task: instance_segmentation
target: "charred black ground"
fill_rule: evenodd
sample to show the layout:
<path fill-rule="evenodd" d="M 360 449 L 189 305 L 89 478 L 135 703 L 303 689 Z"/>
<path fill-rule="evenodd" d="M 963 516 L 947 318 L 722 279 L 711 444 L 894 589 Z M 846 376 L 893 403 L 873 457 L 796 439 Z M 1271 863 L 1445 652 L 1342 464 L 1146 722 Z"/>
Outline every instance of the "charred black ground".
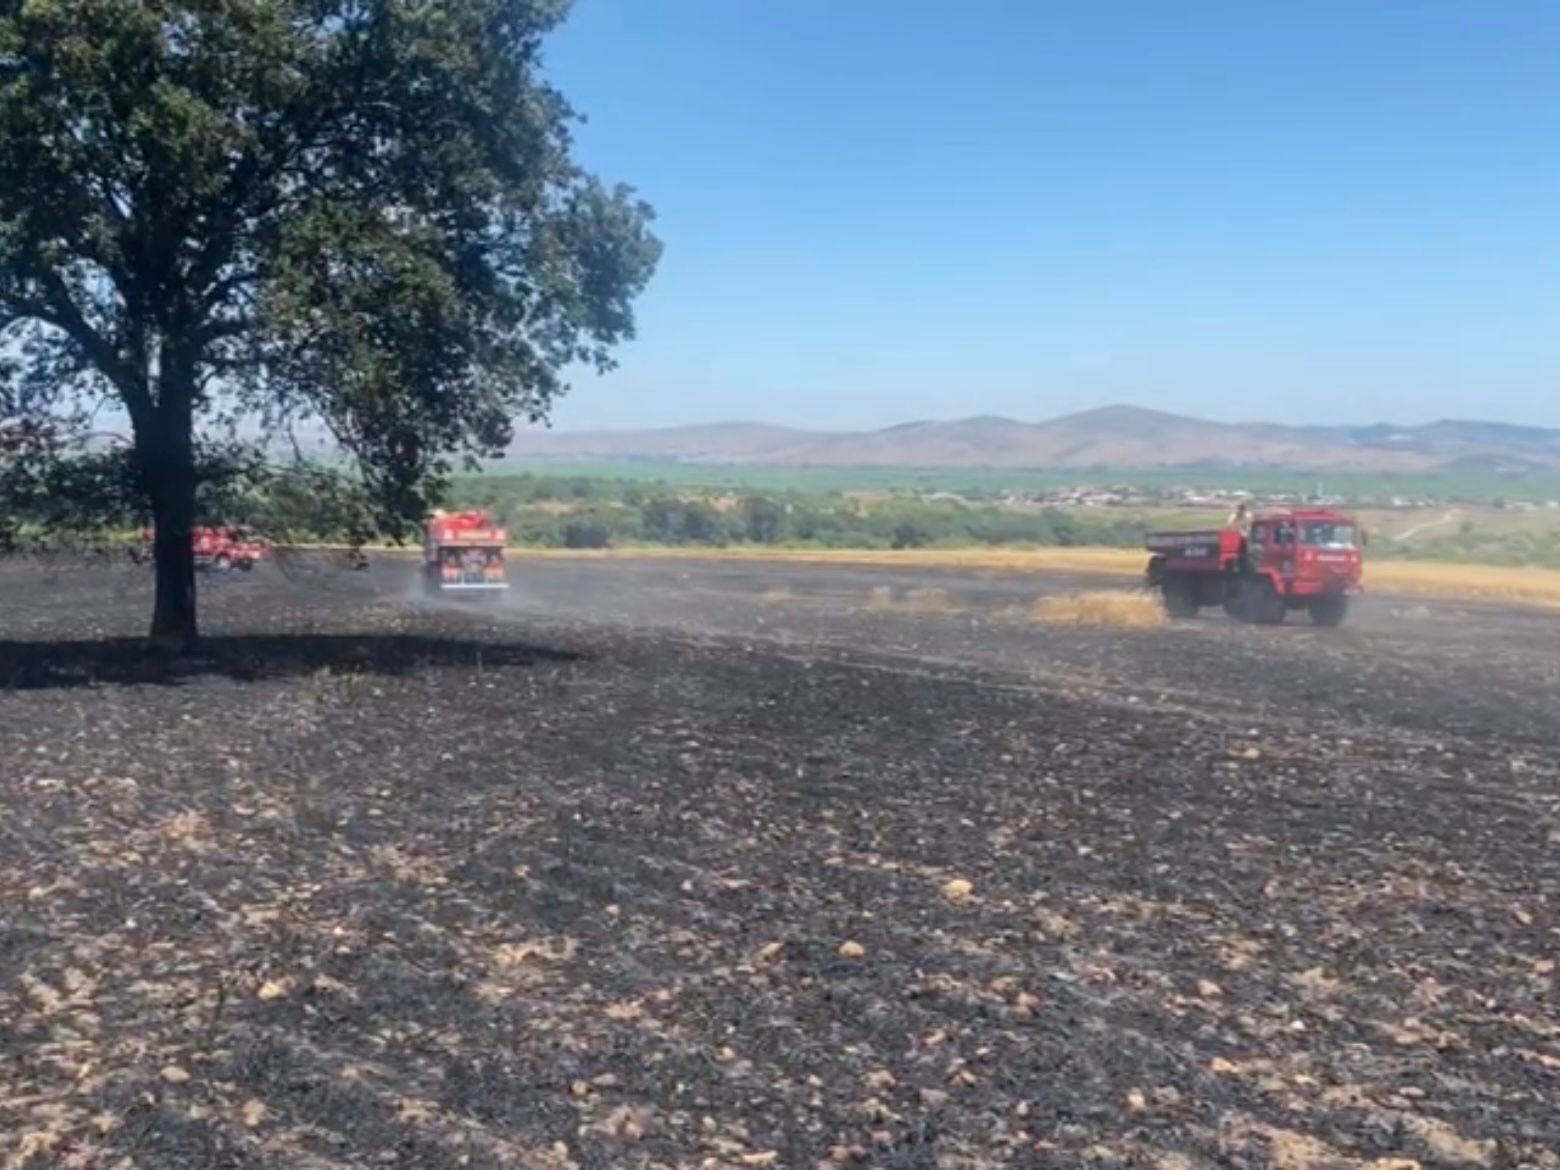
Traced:
<path fill-rule="evenodd" d="M 1259 630 L 1212 620 L 1155 631 L 1047 630 L 1010 608 L 1057 582 L 858 570 L 608 563 L 522 564 L 510 607 L 434 609 L 406 600 L 406 567 L 386 560 L 364 574 L 307 562 L 209 582 L 206 654 L 189 664 L 148 664 L 134 652 L 146 587 L 130 570 L 0 567 L 0 1164 L 21 1167 L 1157 1166 L 1161 1167 L 1560 1166 L 1560 1021 L 1554 960 L 1560 949 L 1560 619 L 1375 599 L 1346 631 Z"/>

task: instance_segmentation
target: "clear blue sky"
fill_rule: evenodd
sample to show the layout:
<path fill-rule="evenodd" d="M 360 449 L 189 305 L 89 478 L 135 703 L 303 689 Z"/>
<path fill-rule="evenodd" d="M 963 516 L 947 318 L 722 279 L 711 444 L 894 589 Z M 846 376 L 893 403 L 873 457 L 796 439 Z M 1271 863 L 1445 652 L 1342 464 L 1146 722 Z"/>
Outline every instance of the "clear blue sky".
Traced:
<path fill-rule="evenodd" d="M 1226 418 L 1353 422 L 1483 417 L 1560 426 L 1560 0 L 1308 0 L 1302 3 L 1200 0 L 581 0 L 548 49 L 549 75 L 590 120 L 579 135 L 580 157 L 606 179 L 630 181 L 657 207 L 667 255 L 640 309 L 641 335 L 609 378 L 581 377 L 554 417 L 559 428 L 657 425 L 739 418 L 839 428 L 992 412 L 1033 419 L 1116 401 Z"/>

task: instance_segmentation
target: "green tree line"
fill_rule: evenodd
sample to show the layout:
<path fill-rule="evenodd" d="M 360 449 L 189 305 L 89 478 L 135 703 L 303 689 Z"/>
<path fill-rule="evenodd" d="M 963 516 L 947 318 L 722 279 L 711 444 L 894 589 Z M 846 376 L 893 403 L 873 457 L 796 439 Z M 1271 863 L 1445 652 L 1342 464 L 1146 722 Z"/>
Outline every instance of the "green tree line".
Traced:
<path fill-rule="evenodd" d="M 449 500 L 456 507 L 485 507 L 508 528 L 514 543 L 527 546 L 592 549 L 648 544 L 715 547 L 735 545 L 884 549 L 985 546 L 1135 545 L 1146 528 L 1140 517 L 1093 519 L 1054 509 L 1019 510 L 952 500 L 903 496 L 864 498 L 835 493 L 772 492 L 735 495 L 693 492 L 628 480 L 523 475 L 456 479 Z"/>
<path fill-rule="evenodd" d="M 508 529 L 512 542 L 520 546 L 585 550 L 641 546 L 698 547 L 758 546 L 845 549 L 1108 546 L 1138 547 L 1146 530 L 1194 524 L 1194 519 L 1151 509 L 1074 511 L 1042 507 L 1020 508 L 942 495 L 702 488 L 623 478 L 529 474 L 456 477 L 443 497 L 444 506 L 487 509 Z M 197 506 L 198 522 L 247 524 L 276 543 L 367 543 L 375 538 L 374 501 L 363 483 L 344 466 L 302 463 L 272 464 L 251 447 L 211 444 L 201 451 L 203 483 Z M 0 460 L 0 552 L 87 546 L 126 539 L 151 522 L 125 451 L 31 457 L 14 446 Z M 1457 528 L 1404 543 L 1374 540 L 1368 554 L 1373 560 L 1398 558 L 1560 568 L 1560 528 L 1505 531 L 1466 521 Z"/>

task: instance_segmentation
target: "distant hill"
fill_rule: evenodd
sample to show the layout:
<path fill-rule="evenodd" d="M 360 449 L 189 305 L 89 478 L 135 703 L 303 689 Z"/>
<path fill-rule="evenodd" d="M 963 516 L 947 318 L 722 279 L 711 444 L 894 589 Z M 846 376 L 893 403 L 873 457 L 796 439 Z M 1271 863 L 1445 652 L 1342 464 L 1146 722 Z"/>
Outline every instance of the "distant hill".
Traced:
<path fill-rule="evenodd" d="M 752 423 L 728 422 L 655 430 L 586 432 L 563 434 L 541 431 L 522 432 L 511 446 L 512 454 L 585 459 L 672 459 L 703 462 L 770 462 L 772 456 L 810 442 L 827 440 L 831 435 Z"/>
<path fill-rule="evenodd" d="M 1221 423 L 1117 404 L 1034 424 L 990 415 L 952 421 L 918 421 L 866 432 L 822 432 L 737 422 L 652 430 L 567 433 L 527 431 L 517 436 L 510 453 L 518 457 L 585 460 L 671 460 L 684 462 L 797 466 L 1100 469 L 1150 469 L 1256 467 L 1306 471 L 1415 472 L 1466 470 L 1497 472 L 1560 471 L 1560 430 L 1475 421 L 1445 420 L 1420 426 L 1300 427 L 1266 423 Z"/>

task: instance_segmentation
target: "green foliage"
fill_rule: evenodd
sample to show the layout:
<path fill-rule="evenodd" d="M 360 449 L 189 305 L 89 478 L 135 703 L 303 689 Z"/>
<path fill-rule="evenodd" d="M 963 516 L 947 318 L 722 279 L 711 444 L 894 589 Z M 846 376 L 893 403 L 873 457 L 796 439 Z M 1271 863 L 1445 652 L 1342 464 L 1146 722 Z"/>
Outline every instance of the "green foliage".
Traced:
<path fill-rule="evenodd" d="M 639 507 L 641 536 L 645 541 L 670 545 L 721 545 L 727 543 L 731 535 L 731 526 L 727 518 L 705 501 L 668 496 L 656 496 L 643 502 Z"/>
<path fill-rule="evenodd" d="M 367 542 L 376 532 L 376 502 L 362 480 L 340 467 L 313 465 L 299 462 L 278 466 L 258 464 L 224 496 L 219 507 L 207 508 L 209 520 L 242 524 L 264 534 L 270 541 L 283 544 L 316 541 L 342 542 L 357 545 Z"/>
<path fill-rule="evenodd" d="M 598 517 L 584 516 L 570 519 L 563 523 L 561 530 L 561 542 L 564 547 L 572 549 L 601 549 L 610 547 L 612 540 L 611 528 Z"/>
<path fill-rule="evenodd" d="M 721 490 L 676 489 L 631 480 L 525 474 L 517 476 L 456 476 L 447 499 L 452 506 L 486 508 L 508 529 L 512 543 L 522 546 L 587 550 L 649 546 L 717 548 L 732 545 L 834 549 L 1005 548 L 1086 546 L 1139 547 L 1145 530 L 1207 525 L 1209 515 L 1161 508 L 1067 510 L 961 501 L 941 493 L 930 496 L 880 494 L 849 498 L 838 493 L 754 492 L 735 498 Z M 231 446 L 209 446 L 202 457 L 210 464 L 198 511 L 203 522 L 230 521 L 251 526 L 276 542 L 365 542 L 374 531 L 375 505 L 370 488 L 342 465 L 268 464 L 252 450 Z M 0 500 L 26 500 L 28 509 L 0 509 L 0 542 L 9 537 L 12 546 L 38 547 L 50 532 L 90 545 L 102 543 L 102 531 L 136 527 L 144 522 L 124 452 L 79 453 L 9 461 L 11 477 L 25 466 L 39 477 L 24 487 L 0 482 Z M 1526 512 L 1525 527 L 1515 530 L 1469 520 L 1401 542 L 1386 537 L 1372 542 L 1371 559 L 1404 558 L 1560 568 L 1560 513 Z M 70 528 L 65 518 L 91 516 L 94 529 Z"/>
<path fill-rule="evenodd" d="M 1407 544 L 1382 542 L 1371 547 L 1370 556 L 1382 558 L 1443 561 L 1460 563 L 1560 569 L 1560 518 L 1552 527 L 1516 532 L 1467 524 L 1461 525 L 1452 534 L 1420 537 Z"/>
<path fill-rule="evenodd" d="M 187 532 L 195 517 L 200 420 L 247 420 L 272 432 L 306 422 L 327 427 L 358 462 L 360 494 L 378 526 L 393 530 L 420 515 L 462 456 L 494 456 L 506 445 L 513 417 L 544 418 L 571 364 L 609 368 L 613 347 L 633 335 L 632 301 L 649 279 L 659 254 L 647 207 L 624 188 L 607 188 L 571 161 L 571 108 L 539 75 L 540 45 L 569 7 L 553 0 L 0 0 L 0 353 L 0 418 L 48 416 L 111 395 L 132 420 L 136 486 L 162 528 Z M 160 605 L 176 585 L 193 636 L 193 575 L 177 540 L 158 548 Z"/>
<path fill-rule="evenodd" d="M 763 496 L 749 496 L 742 500 L 739 507 L 741 538 L 753 544 L 775 544 L 781 539 L 785 531 L 787 519 L 786 510 L 783 504 Z"/>
<path fill-rule="evenodd" d="M 835 494 L 753 493 L 734 500 L 720 492 L 649 490 L 634 481 L 570 476 L 553 479 L 527 475 L 456 477 L 450 499 L 456 507 L 486 507 L 507 526 L 515 543 L 543 547 L 594 548 L 646 545 L 717 547 L 732 544 L 834 548 L 896 548 L 1094 544 L 1131 545 L 1140 541 L 1145 526 L 1141 518 L 1125 516 L 1104 523 L 1049 509 L 1018 510 L 955 501 L 894 497 L 865 502 Z"/>
<path fill-rule="evenodd" d="M 626 479 L 688 489 L 825 494 L 831 492 L 952 492 L 970 500 L 993 499 L 1013 493 L 1034 493 L 1085 483 L 1127 485 L 1150 492 L 1193 486 L 1209 490 L 1245 489 L 1259 495 L 1316 492 L 1319 476 L 1297 471 L 1218 467 L 1176 470 L 1098 468 L 1086 470 L 853 467 L 815 467 L 684 463 L 669 460 L 577 461 L 506 459 L 494 464 L 489 473 L 501 476 L 524 474 L 546 478 L 565 474 L 600 479 Z M 1387 501 L 1396 496 L 1452 503 L 1488 504 L 1496 498 L 1544 501 L 1560 498 L 1560 475 L 1541 473 L 1514 475 L 1457 472 L 1416 474 L 1329 473 L 1319 479 L 1325 493 L 1351 500 Z"/>
<path fill-rule="evenodd" d="M 88 452 L 68 445 L 53 431 L 33 431 L 24 439 L 17 433 L 0 461 L 0 549 L 15 550 L 33 545 L 52 532 L 58 538 L 131 526 L 137 520 L 139 503 L 133 466 L 127 451 Z"/>
<path fill-rule="evenodd" d="M 140 482 L 136 451 L 122 443 L 106 447 L 94 446 L 75 427 L 31 424 L 18 425 L 9 430 L 10 441 L 0 445 L 0 538 L 7 547 L 17 547 L 17 533 L 28 532 L 34 545 L 42 540 L 55 545 L 97 543 L 104 532 L 143 527 L 151 518 Z M 275 474 L 254 445 L 206 438 L 194 443 L 194 461 L 199 482 L 195 518 L 209 523 L 240 514 L 247 499 L 265 494 L 267 480 Z"/>

